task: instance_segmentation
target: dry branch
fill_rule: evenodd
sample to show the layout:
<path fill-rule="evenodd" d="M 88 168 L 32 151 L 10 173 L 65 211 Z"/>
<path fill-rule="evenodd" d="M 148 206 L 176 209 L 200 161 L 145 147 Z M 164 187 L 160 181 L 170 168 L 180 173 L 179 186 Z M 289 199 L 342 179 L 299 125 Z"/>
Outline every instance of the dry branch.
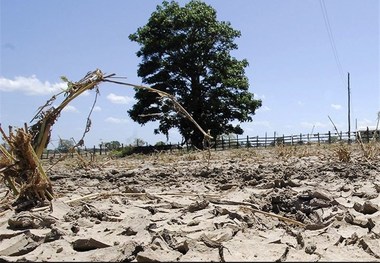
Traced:
<path fill-rule="evenodd" d="M 258 213 L 271 217 L 273 217 L 286 222 L 290 223 L 295 224 L 302 227 L 306 227 L 306 225 L 298 221 L 288 218 L 275 214 L 263 211 L 249 207 L 244 206 L 243 209 L 247 209 L 251 211 L 251 212 Z"/>
<path fill-rule="evenodd" d="M 150 92 L 152 92 L 156 93 L 161 97 L 166 97 L 170 99 L 174 104 L 174 108 L 178 111 L 177 112 L 182 114 L 192 122 L 202 133 L 207 140 L 210 140 L 214 138 L 210 135 L 211 134 L 205 132 L 200 126 L 192 117 L 177 101 L 173 95 L 167 93 L 147 86 L 137 85 L 134 84 L 117 81 L 106 79 L 104 81 L 122 85 L 130 86 L 135 88 L 138 89 L 144 89 Z"/>

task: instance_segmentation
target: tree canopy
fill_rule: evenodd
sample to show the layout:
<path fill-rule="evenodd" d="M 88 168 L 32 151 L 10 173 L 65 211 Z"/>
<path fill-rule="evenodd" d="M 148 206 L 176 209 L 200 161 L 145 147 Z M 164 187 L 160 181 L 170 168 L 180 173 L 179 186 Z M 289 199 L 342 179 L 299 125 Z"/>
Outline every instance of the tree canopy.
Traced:
<path fill-rule="evenodd" d="M 138 28 L 137 32 L 129 35 L 130 40 L 138 43 L 141 49 L 135 54 L 142 59 L 138 69 L 138 76 L 142 78 L 143 83 L 147 84 L 154 88 L 171 94 L 192 116 L 197 123 L 205 130 L 210 130 L 211 136 L 216 136 L 229 133 L 242 134 L 244 130 L 238 125 L 234 125 L 230 122 L 236 121 L 243 122 L 251 121 L 256 109 L 261 106 L 261 100 L 254 99 L 254 94 L 248 91 L 249 85 L 245 72 L 248 63 L 246 59 L 238 60 L 229 53 L 239 47 L 233 40 L 241 36 L 240 31 L 233 29 L 230 22 L 218 21 L 215 9 L 201 1 L 193 0 L 182 7 L 175 1 L 163 1 L 162 5 L 158 5 L 145 26 Z M 137 102 L 128 112 L 131 118 L 142 125 L 150 121 L 159 121 L 159 127 L 154 130 L 155 134 L 162 133 L 168 135 L 170 128 L 177 128 L 186 141 L 190 140 L 196 147 L 202 147 L 203 135 L 189 120 L 176 111 L 170 100 L 161 99 L 158 95 L 142 89 L 138 89 L 135 94 Z"/>

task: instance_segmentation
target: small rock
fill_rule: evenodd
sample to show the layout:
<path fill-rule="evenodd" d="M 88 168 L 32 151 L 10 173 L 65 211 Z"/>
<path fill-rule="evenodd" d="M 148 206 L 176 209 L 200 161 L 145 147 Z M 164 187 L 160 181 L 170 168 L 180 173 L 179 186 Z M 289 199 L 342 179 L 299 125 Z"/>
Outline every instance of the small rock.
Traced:
<path fill-rule="evenodd" d="M 314 244 L 310 244 L 306 246 L 305 249 L 305 253 L 309 254 L 313 254 L 314 253 L 316 249 L 316 245 Z"/>
<path fill-rule="evenodd" d="M 53 227 L 49 233 L 45 236 L 44 240 L 45 244 L 46 242 L 50 242 L 60 239 L 63 235 L 64 237 L 65 233 L 57 228 L 55 227 Z"/>
<path fill-rule="evenodd" d="M 198 202 L 198 201 L 189 205 L 187 209 L 188 211 L 192 213 L 193 212 L 204 209 L 209 205 L 209 202 L 206 200 L 205 200 Z"/>
<path fill-rule="evenodd" d="M 362 209 L 362 213 L 365 214 L 372 214 L 377 212 L 378 210 L 379 212 L 379 206 L 375 204 L 374 205 L 371 201 L 367 201 L 365 202 L 364 203 Z"/>
<path fill-rule="evenodd" d="M 132 236 L 137 234 L 137 230 L 136 232 L 132 227 L 129 226 L 125 228 L 126 229 L 117 235 L 119 235 Z"/>
<path fill-rule="evenodd" d="M 361 213 L 362 211 L 363 207 L 360 203 L 356 202 L 355 202 L 353 206 L 354 210 Z"/>
<path fill-rule="evenodd" d="M 345 185 L 341 187 L 341 191 L 346 192 L 350 191 L 351 189 L 349 185 Z"/>
<path fill-rule="evenodd" d="M 71 227 L 71 231 L 76 234 L 77 233 L 80 231 L 80 227 L 76 224 L 75 224 Z"/>
<path fill-rule="evenodd" d="M 228 190 L 234 187 L 235 186 L 237 185 L 235 184 L 223 184 L 225 185 L 222 185 L 221 184 L 220 189 L 224 191 L 224 190 Z"/>
<path fill-rule="evenodd" d="M 75 240 L 72 244 L 74 250 L 77 251 L 87 251 L 95 249 L 102 248 L 110 247 L 109 245 L 99 241 L 92 238 L 88 238 L 90 239 L 79 239 Z"/>
<path fill-rule="evenodd" d="M 314 191 L 312 195 L 314 198 L 323 199 L 321 200 L 331 201 L 331 197 L 327 194 L 321 191 Z"/>
<path fill-rule="evenodd" d="M 112 175 L 118 174 L 119 172 L 119 171 L 115 169 L 111 169 L 110 172 Z"/>
<path fill-rule="evenodd" d="M 179 251 L 180 253 L 185 254 L 189 251 L 189 245 L 187 241 L 185 239 L 184 241 L 178 244 L 175 248 L 175 250 Z"/>
<path fill-rule="evenodd" d="M 359 204 L 360 203 L 355 202 L 353 208 L 358 212 L 365 214 L 372 214 L 377 212 L 378 210 L 379 212 L 379 206 L 375 204 L 374 204 L 370 201 L 365 201 L 363 205 Z"/>
<path fill-rule="evenodd" d="M 198 220 L 194 220 L 190 221 L 187 225 L 188 226 L 196 226 L 200 224 L 200 221 Z"/>

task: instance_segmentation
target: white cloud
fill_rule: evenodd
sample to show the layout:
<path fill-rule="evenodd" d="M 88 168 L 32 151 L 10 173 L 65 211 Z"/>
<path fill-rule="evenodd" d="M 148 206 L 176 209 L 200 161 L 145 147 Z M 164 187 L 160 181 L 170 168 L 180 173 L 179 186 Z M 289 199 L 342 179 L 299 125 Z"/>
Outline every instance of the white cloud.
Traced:
<path fill-rule="evenodd" d="M 253 121 L 253 126 L 260 126 L 264 127 L 271 128 L 271 125 L 269 121 Z"/>
<path fill-rule="evenodd" d="M 75 107 L 71 105 L 66 105 L 63 109 L 62 111 L 65 112 L 79 112 L 76 107 Z"/>
<path fill-rule="evenodd" d="M 339 110 L 343 107 L 341 105 L 337 104 L 331 104 L 331 107 L 337 110 Z"/>
<path fill-rule="evenodd" d="M 113 117 L 109 117 L 105 119 L 106 122 L 111 123 L 118 124 L 127 123 L 130 121 L 127 119 L 117 118 Z"/>
<path fill-rule="evenodd" d="M 89 90 L 85 90 L 83 93 L 82 92 L 80 96 L 89 96 L 90 95 L 90 91 Z"/>
<path fill-rule="evenodd" d="M 34 74 L 30 77 L 26 77 L 20 76 L 15 77 L 14 80 L 5 78 L 0 76 L 0 91 L 9 92 L 21 92 L 27 95 L 41 95 L 54 94 L 66 89 L 67 89 L 67 84 L 63 82 L 53 83 L 53 84 L 47 81 L 43 82 L 38 79 Z"/>
<path fill-rule="evenodd" d="M 111 93 L 107 95 L 107 99 L 112 103 L 117 104 L 127 104 L 131 103 L 135 101 L 134 98 L 127 96 L 120 96 L 113 93 Z"/>
<path fill-rule="evenodd" d="M 95 106 L 93 109 L 94 112 L 99 112 L 103 109 L 99 106 Z"/>

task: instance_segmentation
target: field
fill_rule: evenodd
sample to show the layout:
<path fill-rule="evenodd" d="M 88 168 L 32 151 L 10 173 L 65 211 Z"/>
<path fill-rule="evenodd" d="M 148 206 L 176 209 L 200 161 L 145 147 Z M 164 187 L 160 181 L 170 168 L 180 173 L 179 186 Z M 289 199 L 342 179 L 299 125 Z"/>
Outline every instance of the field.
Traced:
<path fill-rule="evenodd" d="M 55 199 L 50 206 L 17 212 L 6 206 L 7 190 L 2 183 L 0 190 L 2 202 L 0 213 L 0 261 L 179 261 L 380 261 L 380 143 L 360 144 L 309 145 L 220 151 L 156 153 L 149 155 L 135 155 L 119 159 L 105 156 L 83 162 L 78 158 L 69 158 L 54 165 L 48 160 L 44 160 L 44 166 L 53 185 Z"/>

